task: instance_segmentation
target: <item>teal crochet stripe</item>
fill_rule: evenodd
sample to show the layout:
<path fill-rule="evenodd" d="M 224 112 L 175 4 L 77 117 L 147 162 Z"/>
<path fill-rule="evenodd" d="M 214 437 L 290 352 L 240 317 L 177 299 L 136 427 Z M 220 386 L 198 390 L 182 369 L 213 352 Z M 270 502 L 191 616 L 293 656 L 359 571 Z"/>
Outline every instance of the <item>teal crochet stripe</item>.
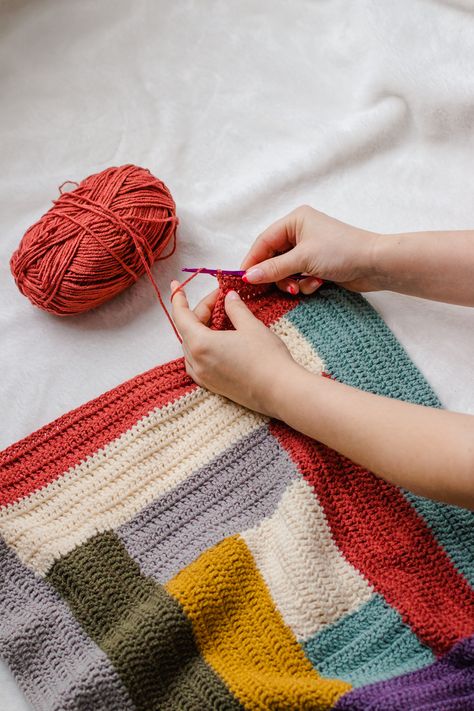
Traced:
<path fill-rule="evenodd" d="M 474 515 L 471 511 L 453 506 L 432 501 L 408 492 L 404 492 L 406 497 L 412 504 L 417 511 L 426 521 L 438 541 L 443 547 L 451 559 L 470 584 L 474 586 L 474 548 L 472 544 L 474 537 Z"/>
<path fill-rule="evenodd" d="M 406 352 L 371 305 L 358 294 L 341 290 L 332 285 L 326 285 L 318 291 L 318 300 L 303 301 L 285 316 L 312 345 L 324 361 L 327 371 L 343 382 L 367 391 L 433 407 L 441 407 L 440 402 L 428 383 L 410 360 Z M 384 360 L 381 359 L 381 344 L 384 344 Z"/>
<path fill-rule="evenodd" d="M 314 666 L 323 676 L 342 679 L 357 687 L 390 678 L 396 675 L 419 669 L 432 663 L 435 658 L 431 650 L 420 642 L 416 636 L 402 620 L 398 612 L 391 608 L 380 595 L 374 594 L 372 598 L 355 611 L 324 628 L 302 644 L 306 654 Z"/>

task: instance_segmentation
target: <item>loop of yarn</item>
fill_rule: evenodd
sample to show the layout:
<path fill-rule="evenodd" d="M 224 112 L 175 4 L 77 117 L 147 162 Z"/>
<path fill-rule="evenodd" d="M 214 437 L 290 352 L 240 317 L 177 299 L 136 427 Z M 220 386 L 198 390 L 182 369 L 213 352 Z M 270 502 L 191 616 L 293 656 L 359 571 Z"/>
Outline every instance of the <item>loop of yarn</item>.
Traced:
<path fill-rule="evenodd" d="M 169 298 L 171 302 L 178 291 L 180 291 L 190 282 L 201 273 L 204 271 L 204 268 L 200 268 L 195 270 L 195 272 L 176 287 L 172 292 Z"/>
<path fill-rule="evenodd" d="M 86 178 L 71 192 L 62 192 L 63 184 L 60 189 L 60 197 L 53 202 L 53 207 L 28 229 L 11 259 L 10 266 L 18 288 L 34 305 L 62 317 L 93 309 L 123 291 L 145 273 L 149 276 L 159 299 L 176 333 L 175 327 L 162 299 L 150 269 L 155 260 L 168 258 L 176 248 L 176 229 L 178 222 L 175 203 L 166 185 L 147 170 L 133 165 L 110 168 Z M 165 257 L 161 254 L 171 242 L 171 249 Z"/>

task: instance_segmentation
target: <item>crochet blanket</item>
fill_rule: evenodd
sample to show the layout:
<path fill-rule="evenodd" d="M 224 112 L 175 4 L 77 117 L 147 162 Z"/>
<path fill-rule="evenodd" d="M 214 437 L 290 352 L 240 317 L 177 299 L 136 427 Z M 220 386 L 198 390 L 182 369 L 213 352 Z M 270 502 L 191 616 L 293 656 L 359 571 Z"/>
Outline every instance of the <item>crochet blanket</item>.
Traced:
<path fill-rule="evenodd" d="M 392 486 L 328 448 L 281 423 L 248 410 L 196 385 L 187 375 L 181 358 L 144 373 L 69 413 L 5 450 L 0 456 L 0 650 L 35 709 L 99 710 L 206 709 L 474 709 L 474 515 L 466 510 L 429 501 Z M 289 298 L 270 287 L 253 287 L 221 277 L 219 298 L 213 313 L 213 328 L 230 328 L 223 309 L 224 292 L 236 286 L 254 313 L 284 340 L 295 359 L 314 373 L 322 373 L 365 390 L 430 406 L 440 406 L 432 390 L 375 311 L 362 297 L 325 284 L 313 297 Z"/>

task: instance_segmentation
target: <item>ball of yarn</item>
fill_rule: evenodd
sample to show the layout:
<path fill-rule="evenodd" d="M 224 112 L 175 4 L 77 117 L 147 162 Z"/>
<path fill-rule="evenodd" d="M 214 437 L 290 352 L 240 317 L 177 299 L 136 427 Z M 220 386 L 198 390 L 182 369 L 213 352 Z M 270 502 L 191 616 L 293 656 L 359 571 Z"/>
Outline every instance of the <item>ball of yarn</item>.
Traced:
<path fill-rule="evenodd" d="M 160 256 L 168 244 L 172 242 L 171 254 L 175 248 L 177 219 L 174 201 L 167 187 L 146 169 L 132 165 L 110 168 L 86 178 L 73 190 L 61 193 L 51 209 L 27 230 L 10 262 L 11 270 L 19 289 L 35 305 L 49 312 L 62 316 L 77 314 L 96 307 L 120 293 L 146 272 L 154 283 L 150 267 Z"/>

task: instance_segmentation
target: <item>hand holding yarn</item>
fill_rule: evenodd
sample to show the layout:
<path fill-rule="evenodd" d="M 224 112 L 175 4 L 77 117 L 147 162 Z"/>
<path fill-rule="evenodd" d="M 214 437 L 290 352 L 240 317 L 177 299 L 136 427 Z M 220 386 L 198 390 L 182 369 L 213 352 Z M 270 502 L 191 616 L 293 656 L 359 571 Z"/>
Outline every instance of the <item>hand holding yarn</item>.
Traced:
<path fill-rule="evenodd" d="M 235 291 L 228 291 L 225 300 L 225 311 L 236 330 L 222 331 L 211 330 L 208 326 L 219 289 L 206 296 L 193 311 L 189 308 L 186 296 L 178 281 L 171 281 L 171 288 L 174 293 L 172 314 L 181 335 L 187 373 L 200 385 L 251 409 L 272 417 L 277 415 L 277 405 L 280 394 L 284 392 L 285 383 L 294 368 L 299 369 L 282 340 L 253 315 L 244 302 Z"/>
<path fill-rule="evenodd" d="M 252 246 L 242 263 L 242 268 L 247 270 L 244 280 L 253 284 L 276 282 L 280 289 L 294 295 L 298 293 L 309 294 L 319 288 L 323 280 L 330 280 L 350 290 L 357 291 L 369 291 L 377 287 L 373 278 L 371 256 L 378 236 L 374 233 L 346 224 L 308 206 L 301 206 L 275 222 L 262 232 Z M 307 279 L 297 281 L 288 277 L 298 271 L 309 275 Z"/>

